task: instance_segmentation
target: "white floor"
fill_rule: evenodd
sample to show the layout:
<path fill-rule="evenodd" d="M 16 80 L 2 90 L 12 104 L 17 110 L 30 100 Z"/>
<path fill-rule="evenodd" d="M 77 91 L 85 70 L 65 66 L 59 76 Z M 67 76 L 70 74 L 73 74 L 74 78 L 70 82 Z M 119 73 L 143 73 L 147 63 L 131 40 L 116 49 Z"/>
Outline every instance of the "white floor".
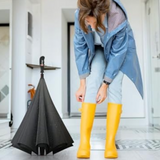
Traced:
<path fill-rule="evenodd" d="M 160 130 L 152 127 L 146 126 L 120 126 L 116 137 L 116 142 L 119 146 L 118 151 L 119 156 L 116 160 L 160 160 Z M 77 126 L 73 127 L 67 127 L 74 141 L 74 146 L 64 150 L 54 155 L 48 154 L 50 155 L 44 156 L 30 155 L 19 150 L 15 148 L 6 146 L 2 148 L 0 148 L 0 160 L 29 160 L 27 159 L 34 160 L 77 160 L 76 155 L 79 143 L 79 128 L 80 127 Z M 105 127 L 101 127 L 99 126 L 97 127 L 93 127 L 92 131 L 91 142 L 91 155 L 90 159 L 93 160 L 104 160 L 104 153 L 105 135 L 106 131 Z M 13 131 L 13 133 L 8 135 L 2 136 L 0 138 L 0 143 L 10 139 L 13 137 L 14 133 Z"/>

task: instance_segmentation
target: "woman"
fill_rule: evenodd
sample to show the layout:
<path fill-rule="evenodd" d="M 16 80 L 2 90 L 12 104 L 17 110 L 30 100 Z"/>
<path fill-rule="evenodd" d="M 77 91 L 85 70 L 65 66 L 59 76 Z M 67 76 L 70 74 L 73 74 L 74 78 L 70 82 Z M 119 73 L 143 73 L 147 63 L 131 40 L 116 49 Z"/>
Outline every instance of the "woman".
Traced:
<path fill-rule="evenodd" d="M 81 113 L 81 131 L 80 143 L 77 155 L 78 158 L 90 158 L 90 138 L 96 107 L 96 105 L 102 103 L 108 96 L 107 119 L 107 130 L 105 147 L 104 158 L 117 158 L 118 154 L 115 145 L 115 137 L 117 132 L 122 111 L 122 80 L 125 73 L 135 85 L 143 99 L 143 87 L 140 68 L 136 50 L 135 42 L 132 30 L 128 21 L 127 13 L 119 0 L 78 0 L 78 8 L 75 13 L 75 24 L 74 47 L 76 64 L 80 80 L 80 86 L 76 94 L 76 98 L 78 102 L 82 102 Z"/>

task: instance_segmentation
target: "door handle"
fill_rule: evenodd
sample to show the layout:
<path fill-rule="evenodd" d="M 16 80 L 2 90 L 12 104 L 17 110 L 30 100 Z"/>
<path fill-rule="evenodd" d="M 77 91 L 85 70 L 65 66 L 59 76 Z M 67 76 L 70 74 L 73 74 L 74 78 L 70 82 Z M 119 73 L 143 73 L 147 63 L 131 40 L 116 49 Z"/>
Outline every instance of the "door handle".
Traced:
<path fill-rule="evenodd" d="M 160 59 L 160 52 L 158 55 L 154 56 L 152 56 L 152 58 L 156 58 Z"/>
<path fill-rule="evenodd" d="M 160 67 L 156 67 L 155 70 L 155 72 L 160 72 Z"/>

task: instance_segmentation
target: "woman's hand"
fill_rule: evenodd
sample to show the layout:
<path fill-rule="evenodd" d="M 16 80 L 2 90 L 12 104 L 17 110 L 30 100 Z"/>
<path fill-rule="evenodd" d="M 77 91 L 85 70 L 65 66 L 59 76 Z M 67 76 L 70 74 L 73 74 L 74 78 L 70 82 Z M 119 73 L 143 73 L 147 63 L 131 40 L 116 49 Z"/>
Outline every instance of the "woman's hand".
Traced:
<path fill-rule="evenodd" d="M 108 85 L 107 85 L 104 83 L 103 83 L 100 88 L 97 94 L 96 99 L 97 104 L 100 104 L 101 103 L 106 99 L 107 95 L 107 91 Z M 100 98 L 100 99 L 99 100 L 99 98 Z"/>
<path fill-rule="evenodd" d="M 81 79 L 80 82 L 80 86 L 76 93 L 76 98 L 78 102 L 83 102 L 84 100 L 86 89 L 86 79 Z"/>

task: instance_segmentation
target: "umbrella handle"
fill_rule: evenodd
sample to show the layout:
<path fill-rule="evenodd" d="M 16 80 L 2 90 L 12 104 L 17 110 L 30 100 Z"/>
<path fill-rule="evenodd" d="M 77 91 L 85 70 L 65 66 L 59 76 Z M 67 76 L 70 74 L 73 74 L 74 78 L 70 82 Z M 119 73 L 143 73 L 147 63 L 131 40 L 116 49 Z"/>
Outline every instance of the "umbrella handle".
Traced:
<path fill-rule="evenodd" d="M 43 56 L 41 56 L 39 62 L 40 62 L 41 74 L 42 79 L 43 78 L 44 68 L 44 61 L 45 57 Z"/>

